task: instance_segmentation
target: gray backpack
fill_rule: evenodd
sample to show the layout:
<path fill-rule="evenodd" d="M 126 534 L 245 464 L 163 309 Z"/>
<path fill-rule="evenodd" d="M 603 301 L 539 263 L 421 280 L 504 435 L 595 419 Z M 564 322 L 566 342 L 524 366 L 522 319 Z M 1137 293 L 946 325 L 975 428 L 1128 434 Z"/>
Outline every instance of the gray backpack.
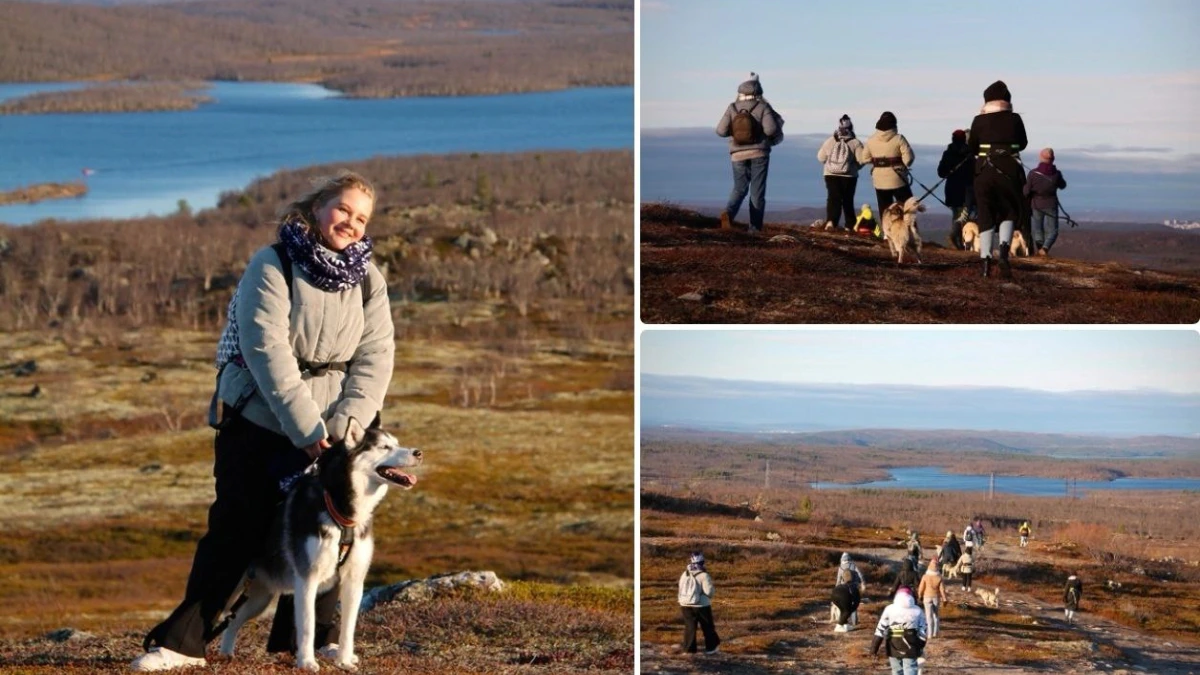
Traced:
<path fill-rule="evenodd" d="M 840 140 L 835 137 L 833 146 L 825 162 L 824 167 L 826 173 L 840 175 L 848 175 L 852 173 L 851 167 L 853 158 L 853 153 L 847 140 Z"/>

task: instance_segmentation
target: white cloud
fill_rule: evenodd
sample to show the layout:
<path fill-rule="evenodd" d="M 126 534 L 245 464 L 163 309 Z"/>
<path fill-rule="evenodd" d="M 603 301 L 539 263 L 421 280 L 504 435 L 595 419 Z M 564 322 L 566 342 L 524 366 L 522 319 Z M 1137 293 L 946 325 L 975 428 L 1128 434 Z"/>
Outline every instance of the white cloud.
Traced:
<path fill-rule="evenodd" d="M 1013 92 L 1014 108 L 1023 115 L 1034 146 L 1089 148 L 1158 148 L 1162 159 L 1178 159 L 1200 151 L 1200 133 L 1192 117 L 1200 107 L 1200 71 L 1184 71 L 1150 75 L 1063 76 L 1051 75 L 1008 76 L 1000 73 Z M 982 104 L 982 91 L 998 74 L 957 68 L 921 68 L 913 69 L 816 67 L 775 70 L 761 74 L 765 96 L 786 116 L 789 128 L 799 132 L 825 132 L 844 113 L 851 113 L 860 132 L 870 132 L 880 112 L 891 109 L 899 118 L 901 132 L 915 143 L 946 143 L 951 129 L 967 126 Z M 699 70 L 657 74 L 643 61 L 642 122 L 644 128 L 713 126 L 747 72 L 728 70 Z M 1108 155 L 1148 157 L 1151 152 L 1113 150 Z"/>

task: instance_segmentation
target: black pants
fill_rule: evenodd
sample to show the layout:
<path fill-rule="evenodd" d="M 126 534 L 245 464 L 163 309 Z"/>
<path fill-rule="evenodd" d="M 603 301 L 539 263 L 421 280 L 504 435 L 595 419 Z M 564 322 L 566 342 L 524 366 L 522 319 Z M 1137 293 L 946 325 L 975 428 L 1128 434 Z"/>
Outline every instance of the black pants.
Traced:
<path fill-rule="evenodd" d="M 1003 221 L 1012 221 L 1015 229 L 1021 229 L 1027 235 L 1025 224 L 1028 217 L 1025 212 L 1029 210 L 1028 203 L 1022 194 L 1023 176 L 1018 164 L 1015 172 L 1007 171 L 1005 163 L 984 164 L 978 169 L 974 182 L 974 189 L 978 216 L 977 221 L 980 231 L 995 229 Z"/>
<path fill-rule="evenodd" d="M 914 196 L 910 187 L 906 185 L 899 188 L 891 189 L 876 189 L 877 202 L 878 206 L 877 218 L 879 218 L 879 222 L 883 223 L 883 213 L 886 208 L 893 203 L 898 203 L 902 205 L 909 198 Z"/>
<path fill-rule="evenodd" d="M 218 624 L 222 610 L 240 591 L 239 583 L 252 560 L 261 550 L 283 494 L 278 487 L 279 479 L 304 468 L 309 461 L 303 450 L 295 448 L 287 438 L 264 429 L 236 415 L 229 417 L 227 409 L 227 423 L 217 434 L 215 445 L 216 498 L 208 513 L 208 531 L 198 542 L 183 601 L 168 618 L 150 631 L 144 641 L 144 649 L 161 646 L 191 657 L 204 657 L 206 644 L 216 638 L 225 626 Z M 281 598 L 275 617 L 268 646 L 269 651 L 293 651 L 294 622 L 289 595 L 288 602 Z M 338 591 L 336 587 L 317 599 L 316 647 L 336 640 L 336 621 L 333 615 Z"/>
<path fill-rule="evenodd" d="M 838 227 L 840 216 L 844 215 L 846 229 L 852 229 L 855 221 L 854 197 L 858 178 L 826 175 L 824 179 L 827 190 L 826 213 L 826 220 L 833 223 L 834 227 Z"/>
<path fill-rule="evenodd" d="M 698 623 L 703 632 L 706 651 L 712 651 L 718 647 L 720 640 L 715 629 L 711 606 L 696 607 L 688 606 L 681 606 L 682 613 L 685 625 L 683 641 L 683 650 L 688 653 L 693 653 L 697 652 L 696 635 L 696 628 Z"/>
<path fill-rule="evenodd" d="M 973 572 L 967 572 L 965 573 L 961 573 L 962 581 L 962 586 L 968 590 L 968 591 L 972 589 L 972 580 Z"/>

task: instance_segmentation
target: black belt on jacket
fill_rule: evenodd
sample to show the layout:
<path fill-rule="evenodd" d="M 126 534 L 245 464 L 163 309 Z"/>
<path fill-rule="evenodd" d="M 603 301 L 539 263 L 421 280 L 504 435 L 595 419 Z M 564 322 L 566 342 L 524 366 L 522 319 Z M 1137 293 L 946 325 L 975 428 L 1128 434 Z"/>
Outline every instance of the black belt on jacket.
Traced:
<path fill-rule="evenodd" d="M 884 158 L 872 158 L 872 164 L 876 167 L 888 167 L 900 165 L 903 165 L 903 160 L 899 157 L 886 157 Z"/>
<path fill-rule="evenodd" d="M 297 360 L 301 372 L 309 374 L 313 376 L 321 376 L 330 371 L 347 372 L 349 363 L 348 362 L 313 363 L 301 360 Z"/>

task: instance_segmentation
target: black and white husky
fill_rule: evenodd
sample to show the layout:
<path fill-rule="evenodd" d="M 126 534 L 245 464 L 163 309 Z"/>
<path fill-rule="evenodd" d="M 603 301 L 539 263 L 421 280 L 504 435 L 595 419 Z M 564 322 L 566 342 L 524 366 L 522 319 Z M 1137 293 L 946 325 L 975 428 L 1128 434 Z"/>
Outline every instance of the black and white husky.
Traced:
<path fill-rule="evenodd" d="M 340 580 L 341 621 L 335 665 L 346 670 L 355 670 L 358 659 L 354 652 L 354 634 L 365 578 L 373 553 L 371 516 L 392 484 L 408 490 L 416 484 L 417 478 L 400 470 L 421 464 L 422 451 L 400 447 L 396 438 L 380 429 L 364 429 L 352 418 L 345 438 L 323 453 L 316 463 L 316 471 L 303 475 L 292 488 L 277 514 L 264 553 L 255 560 L 247 577 L 244 604 L 237 608 L 224 634 L 220 650 L 225 656 L 233 655 L 237 632 L 247 621 L 260 615 L 279 595 L 294 593 L 297 646 L 296 667 L 312 671 L 319 670 L 314 651 L 316 597 Z"/>

